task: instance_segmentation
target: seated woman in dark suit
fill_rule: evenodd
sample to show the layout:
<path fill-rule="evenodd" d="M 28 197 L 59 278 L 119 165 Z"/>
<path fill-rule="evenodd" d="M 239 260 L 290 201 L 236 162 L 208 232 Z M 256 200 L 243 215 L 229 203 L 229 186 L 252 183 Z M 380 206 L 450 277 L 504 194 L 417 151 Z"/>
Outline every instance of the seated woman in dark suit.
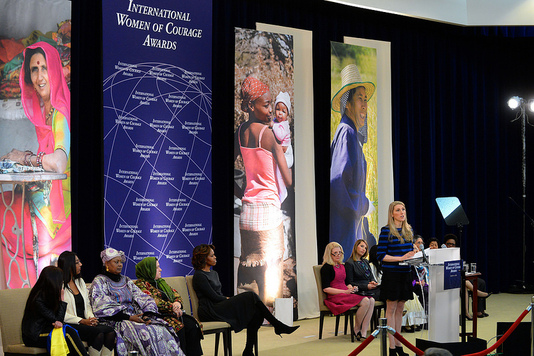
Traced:
<path fill-rule="evenodd" d="M 368 253 L 368 246 L 366 240 L 360 239 L 355 243 L 349 258 L 345 263 L 346 274 L 347 282 L 354 287 L 358 287 L 358 294 L 366 295 L 375 299 L 375 300 L 379 298 L 379 286 L 373 275 L 369 262 L 367 259 Z"/>
<path fill-rule="evenodd" d="M 274 328 L 275 334 L 291 334 L 300 326 L 288 326 L 274 317 L 255 292 L 244 292 L 231 297 L 224 296 L 221 291 L 222 287 L 217 272 L 211 268 L 216 265 L 216 258 L 213 245 L 201 244 L 193 249 L 192 264 L 195 269 L 193 280 L 193 286 L 199 300 L 198 314 L 200 321 L 223 321 L 229 323 L 235 332 L 247 328 L 247 335 L 245 348 L 242 354 L 244 356 L 254 356 L 253 347 L 257 340 L 257 332 L 266 318 Z"/>

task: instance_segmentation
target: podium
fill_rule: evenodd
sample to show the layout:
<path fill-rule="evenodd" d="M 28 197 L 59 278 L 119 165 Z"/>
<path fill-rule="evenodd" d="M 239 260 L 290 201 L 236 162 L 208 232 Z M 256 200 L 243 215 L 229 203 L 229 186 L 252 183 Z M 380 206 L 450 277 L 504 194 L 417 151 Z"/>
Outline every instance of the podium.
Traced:
<path fill-rule="evenodd" d="M 413 258 L 405 262 L 412 265 L 428 264 L 429 272 L 428 280 L 429 286 L 428 315 L 427 319 L 429 334 L 429 340 L 442 343 L 449 342 L 457 342 L 459 338 L 459 334 L 460 288 L 448 289 L 444 289 L 445 272 L 444 263 L 447 261 L 456 261 L 460 260 L 460 248 L 443 248 L 439 249 L 425 249 L 427 264 L 419 251 Z"/>
<path fill-rule="evenodd" d="M 460 300 L 460 288 L 448 289 L 444 289 L 444 281 L 445 275 L 444 262 L 460 260 L 460 248 L 442 248 L 440 249 L 427 250 L 429 266 L 429 293 L 428 318 L 429 340 L 440 342 L 458 342 L 459 338 L 459 322 Z"/>

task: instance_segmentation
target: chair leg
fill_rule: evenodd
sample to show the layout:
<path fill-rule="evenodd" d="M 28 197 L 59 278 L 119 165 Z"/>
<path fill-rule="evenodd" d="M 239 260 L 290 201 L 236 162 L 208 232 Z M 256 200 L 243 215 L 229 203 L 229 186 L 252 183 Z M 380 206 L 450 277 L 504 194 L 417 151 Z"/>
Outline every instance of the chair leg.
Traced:
<path fill-rule="evenodd" d="M 336 315 L 335 333 L 335 336 L 339 335 L 338 334 L 339 323 L 340 315 Z"/>
<path fill-rule="evenodd" d="M 223 350 L 224 356 L 229 356 L 228 353 L 227 337 L 226 332 L 227 334 L 227 330 L 223 330 L 225 331 L 222 331 L 223 345 Z"/>
<path fill-rule="evenodd" d="M 219 332 L 218 331 L 215 335 L 215 353 L 214 351 L 215 356 L 218 356 L 218 352 L 220 336 L 221 333 Z M 224 355 L 226 356 L 226 354 Z"/>
<path fill-rule="evenodd" d="M 232 330 L 228 329 L 226 331 L 227 335 L 228 347 L 228 356 L 232 356 Z"/>
<path fill-rule="evenodd" d="M 355 338 L 354 329 L 354 313 L 351 312 L 349 315 L 350 321 L 350 325 L 351 331 L 350 329 L 351 337 L 351 342 L 354 342 Z"/>
<path fill-rule="evenodd" d="M 373 313 L 371 319 L 370 327 L 372 332 L 375 328 L 376 330 L 376 324 L 378 309 L 376 308 L 374 308 Z"/>
<path fill-rule="evenodd" d="M 343 330 L 344 335 L 347 335 L 347 325 L 349 320 L 348 318 L 350 314 L 345 314 L 345 328 Z"/>
<path fill-rule="evenodd" d="M 319 333 L 319 339 L 322 339 L 322 335 L 324 323 L 324 315 L 322 312 L 320 315 Z"/>
<path fill-rule="evenodd" d="M 378 325 L 382 310 L 382 307 L 377 307 L 379 308 L 375 308 L 373 314 L 371 321 L 371 329 L 374 330 L 378 327 Z"/>

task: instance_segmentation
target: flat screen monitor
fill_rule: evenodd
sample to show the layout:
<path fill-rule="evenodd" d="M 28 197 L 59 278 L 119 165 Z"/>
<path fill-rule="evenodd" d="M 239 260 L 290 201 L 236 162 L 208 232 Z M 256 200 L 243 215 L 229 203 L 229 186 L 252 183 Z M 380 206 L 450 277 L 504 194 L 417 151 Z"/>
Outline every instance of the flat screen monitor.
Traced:
<path fill-rule="evenodd" d="M 440 197 L 435 199 L 447 226 L 461 226 L 468 225 L 469 221 L 466 215 L 458 198 L 456 197 Z"/>

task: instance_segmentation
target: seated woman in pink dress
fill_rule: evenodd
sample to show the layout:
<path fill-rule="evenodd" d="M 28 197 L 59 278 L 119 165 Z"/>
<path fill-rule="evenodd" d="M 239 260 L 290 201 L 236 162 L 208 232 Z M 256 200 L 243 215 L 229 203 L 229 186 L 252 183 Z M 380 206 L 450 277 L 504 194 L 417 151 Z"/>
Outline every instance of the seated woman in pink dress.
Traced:
<path fill-rule="evenodd" d="M 374 303 L 370 302 L 369 298 L 356 294 L 359 288 L 350 286 L 346 281 L 346 274 L 343 262 L 344 253 L 340 244 L 336 242 L 331 242 L 326 246 L 323 261 L 323 265 L 321 269 L 321 276 L 323 291 L 328 295 L 324 303 L 331 310 L 334 315 L 340 314 L 355 306 L 359 307 L 356 313 L 354 331 L 358 341 L 366 337 L 374 307 Z"/>

